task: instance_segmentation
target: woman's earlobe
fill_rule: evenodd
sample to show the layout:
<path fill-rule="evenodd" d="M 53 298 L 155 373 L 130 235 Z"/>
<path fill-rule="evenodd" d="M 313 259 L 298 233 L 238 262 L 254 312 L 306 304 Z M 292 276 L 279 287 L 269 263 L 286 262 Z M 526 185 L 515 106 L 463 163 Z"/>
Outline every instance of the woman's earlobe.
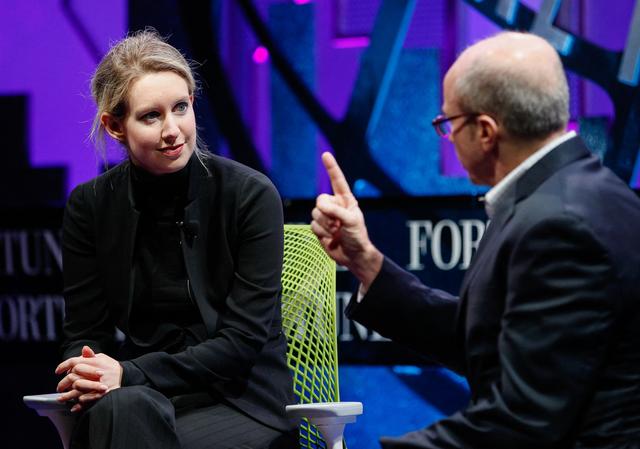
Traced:
<path fill-rule="evenodd" d="M 114 139 L 123 143 L 124 139 L 124 133 L 122 124 L 121 120 L 108 113 L 104 113 L 101 118 L 102 125 L 107 133 Z"/>

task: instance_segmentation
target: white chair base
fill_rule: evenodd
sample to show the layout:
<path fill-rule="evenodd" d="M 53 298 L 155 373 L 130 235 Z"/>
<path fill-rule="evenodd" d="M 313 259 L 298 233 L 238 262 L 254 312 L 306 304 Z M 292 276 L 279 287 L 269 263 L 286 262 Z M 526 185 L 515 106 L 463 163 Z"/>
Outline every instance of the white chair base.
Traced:
<path fill-rule="evenodd" d="M 289 416 L 298 419 L 305 418 L 318 429 L 326 443 L 328 449 L 343 449 L 343 437 L 345 424 L 355 422 L 357 416 L 363 413 L 362 402 L 334 402 L 332 403 L 317 403 L 290 405 L 286 406 L 286 411 Z M 48 417 L 52 421 L 58 432 L 63 444 L 64 449 L 68 449 L 72 431 L 76 420 L 76 415 L 71 413 L 69 405 L 57 401 L 59 393 L 25 396 L 23 400 L 26 405 L 36 411 L 39 415 Z"/>
<path fill-rule="evenodd" d="M 345 424 L 355 422 L 357 416 L 363 414 L 363 407 L 361 402 L 332 402 L 330 403 L 317 403 L 290 405 L 286 406 L 286 412 L 291 417 L 300 419 L 305 418 L 318 429 L 326 443 L 328 449 L 343 449 L 343 437 Z"/>
<path fill-rule="evenodd" d="M 24 396 L 23 400 L 26 405 L 36 411 L 39 415 L 48 417 L 53 423 L 56 428 L 61 439 L 64 449 L 68 449 L 72 431 L 76 420 L 76 415 L 70 412 L 70 405 L 58 402 L 57 399 L 61 394 L 57 393 L 52 394 L 48 394 Z"/>

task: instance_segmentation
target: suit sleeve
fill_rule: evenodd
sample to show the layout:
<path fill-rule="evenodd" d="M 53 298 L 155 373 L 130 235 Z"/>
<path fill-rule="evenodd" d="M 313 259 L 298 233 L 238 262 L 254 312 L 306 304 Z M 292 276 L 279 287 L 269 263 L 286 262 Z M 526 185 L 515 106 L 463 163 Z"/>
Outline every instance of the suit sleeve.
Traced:
<path fill-rule="evenodd" d="M 455 328 L 458 298 L 444 291 L 427 287 L 418 278 L 402 269 L 389 259 L 385 258 L 382 269 L 359 304 L 353 297 L 346 310 L 347 316 L 376 331 L 382 335 L 408 347 L 458 372 L 463 372 L 464 359 L 460 346 L 457 342 Z"/>
<path fill-rule="evenodd" d="M 65 339 L 62 346 L 63 359 L 80 355 L 82 346 L 88 345 L 96 352 L 109 352 L 113 343 L 115 327 L 111 320 L 100 277 L 95 242 L 95 231 L 92 207 L 90 185 L 85 184 L 77 187 L 71 193 L 64 212 L 62 245 L 63 251 L 63 268 L 65 306 L 64 329 Z"/>
<path fill-rule="evenodd" d="M 146 354 L 123 364 L 127 379 L 145 379 L 133 370 L 140 370 L 153 388 L 169 395 L 192 391 L 198 385 L 206 387 L 239 379 L 246 378 L 268 339 L 273 318 L 280 313 L 280 288 L 283 252 L 283 226 L 282 203 L 274 186 L 264 177 L 250 176 L 238 193 L 239 203 L 236 219 L 238 242 L 235 271 L 231 290 L 226 298 L 224 310 L 220 313 L 217 333 L 212 338 L 176 354 L 157 352 Z"/>
<path fill-rule="evenodd" d="M 578 219 L 568 215 L 559 218 L 549 219 L 532 227 L 516 242 L 509 261 L 508 290 L 498 343 L 500 371 L 486 393 L 465 409 L 425 429 L 408 434 L 400 438 L 386 438 L 381 441 L 384 448 L 427 448 L 450 449 L 470 448 L 519 449 L 572 446 L 571 431 L 579 420 L 581 411 L 589 399 L 605 360 L 607 347 L 611 340 L 615 311 L 614 298 L 610 291 L 614 282 L 613 268 L 606 251 L 587 226 Z"/>

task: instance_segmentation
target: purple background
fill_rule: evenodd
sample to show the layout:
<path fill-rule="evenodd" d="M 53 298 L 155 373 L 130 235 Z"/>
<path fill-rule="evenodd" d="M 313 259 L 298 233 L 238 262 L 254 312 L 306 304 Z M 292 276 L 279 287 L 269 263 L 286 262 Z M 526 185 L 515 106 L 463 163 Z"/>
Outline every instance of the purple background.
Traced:
<path fill-rule="evenodd" d="M 89 36 L 89 43 L 65 13 L 62 1 L 48 0 L 18 2 L 11 0 L 0 0 L 0 8 L 4 25 L 0 31 L 0 95 L 28 94 L 28 153 L 33 167 L 67 166 L 67 191 L 98 174 L 98 162 L 87 137 L 94 109 L 87 84 L 97 61 L 91 47 L 104 54 L 110 42 L 123 36 L 127 28 L 127 0 L 73 1 L 71 7 Z M 336 118 L 342 116 L 351 93 L 361 54 L 368 41 L 367 36 L 381 0 L 315 0 L 316 66 L 316 94 Z M 252 56 L 258 45 L 233 2 L 223 2 L 223 24 L 220 32 L 222 51 L 238 103 L 267 168 L 271 164 L 269 62 L 257 65 Z M 419 0 L 405 43 L 406 48 L 442 48 L 442 73 L 456 54 L 467 45 L 499 29 L 463 1 L 439 0 Z M 620 50 L 624 47 L 634 0 L 616 0 L 614 9 L 610 2 L 565 0 L 558 20 L 574 32 L 609 49 Z M 587 81 L 573 77 L 571 81 L 572 93 L 572 118 L 613 114 L 611 102 L 601 89 Z M 444 175 L 464 176 L 451 148 L 443 144 L 441 169 Z M 268 6 L 276 0 L 257 0 L 256 4 L 266 18 Z M 319 190 L 327 190 L 326 176 L 319 169 Z M 329 147 L 319 133 L 317 139 L 317 153 Z M 536 9 L 542 0 L 522 0 L 524 4 Z M 110 159 L 117 158 L 119 150 L 112 146 Z"/>
<path fill-rule="evenodd" d="M 64 12 L 61 1 L 47 0 L 18 2 L 10 0 L 0 0 L 0 12 L 4 24 L 0 31 L 0 95 L 17 94 L 28 94 L 27 149 L 32 167 L 67 166 L 67 190 L 79 183 L 95 176 L 97 172 L 97 161 L 91 145 L 87 138 L 95 108 L 89 94 L 89 80 L 97 62 Z M 107 2 L 89 1 L 74 1 L 73 6 L 78 16 L 89 31 L 94 45 L 102 52 L 106 51 L 110 42 L 124 35 L 127 24 L 127 3 L 123 0 L 115 0 Z M 11 138 L 5 137 L 5 142 L 10 144 Z"/>

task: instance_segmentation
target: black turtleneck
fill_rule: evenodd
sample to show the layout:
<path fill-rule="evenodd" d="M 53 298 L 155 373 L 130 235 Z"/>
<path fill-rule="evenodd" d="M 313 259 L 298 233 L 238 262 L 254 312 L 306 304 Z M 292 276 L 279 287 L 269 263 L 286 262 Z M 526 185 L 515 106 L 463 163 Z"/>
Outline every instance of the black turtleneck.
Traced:
<path fill-rule="evenodd" d="M 140 213 L 137 231 L 133 262 L 133 301 L 130 316 L 130 340 L 127 345 L 133 356 L 139 351 L 158 351 L 175 352 L 200 340 L 204 329 L 199 313 L 190 293 L 181 245 L 179 222 L 183 219 L 184 208 L 186 204 L 192 158 L 184 168 L 176 172 L 164 175 L 153 175 L 131 164 L 131 174 L 132 190 L 135 207 Z"/>

